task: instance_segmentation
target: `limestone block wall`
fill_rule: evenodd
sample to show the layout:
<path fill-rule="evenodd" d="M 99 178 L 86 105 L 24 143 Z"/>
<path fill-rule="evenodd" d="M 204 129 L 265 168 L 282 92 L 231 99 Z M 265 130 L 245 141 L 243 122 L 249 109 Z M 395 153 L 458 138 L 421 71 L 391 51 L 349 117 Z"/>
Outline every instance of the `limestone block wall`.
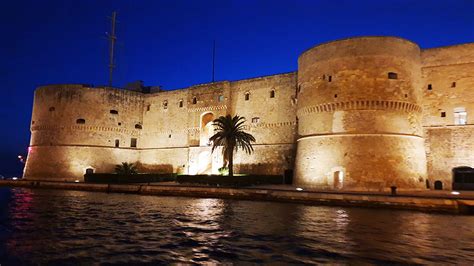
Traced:
<path fill-rule="evenodd" d="M 31 129 L 32 134 L 29 155 L 25 166 L 24 175 L 33 178 L 48 178 L 59 174 L 63 179 L 72 178 L 81 178 L 87 168 L 110 170 L 116 164 L 126 161 L 136 161 L 138 154 L 131 145 L 132 138 L 139 139 L 141 131 L 135 127 L 142 124 L 142 95 L 138 93 L 107 88 L 93 88 L 83 85 L 53 85 L 38 88 L 35 92 Z M 115 148 L 117 140 L 119 147 Z M 49 172 L 49 176 L 43 176 Z"/>
<path fill-rule="evenodd" d="M 423 50 L 422 54 L 423 94 L 423 107 L 424 111 L 423 124 L 425 132 L 429 180 L 432 188 L 435 181 L 441 181 L 444 189 L 451 189 L 453 179 L 451 170 L 456 167 L 463 166 L 474 167 L 474 74 L 474 43 Z M 462 110 L 466 113 L 464 125 L 459 119 L 459 114 Z"/>
<path fill-rule="evenodd" d="M 417 45 L 404 39 L 389 37 L 362 37 L 332 42 L 317 46 L 303 53 L 298 60 L 298 109 L 297 113 L 299 121 L 295 180 L 295 184 L 331 189 L 357 189 L 382 190 L 394 185 L 402 189 L 423 188 L 426 176 L 426 161 L 422 135 L 421 122 L 422 117 L 420 79 L 420 50 Z"/>

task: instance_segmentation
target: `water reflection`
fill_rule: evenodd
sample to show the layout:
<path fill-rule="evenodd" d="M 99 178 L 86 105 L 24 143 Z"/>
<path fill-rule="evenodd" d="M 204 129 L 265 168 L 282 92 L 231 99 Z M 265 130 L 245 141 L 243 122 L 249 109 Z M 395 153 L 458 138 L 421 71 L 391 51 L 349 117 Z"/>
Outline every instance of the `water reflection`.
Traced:
<path fill-rule="evenodd" d="M 0 201 L 3 227 L 3 240 L 0 244 L 0 263 L 102 263 L 151 263 L 166 264 L 172 262 L 195 263 L 225 263 L 230 262 L 253 263 L 344 263 L 348 262 L 371 263 L 468 263 L 474 261 L 474 217 L 441 215 L 402 211 L 390 211 L 350 208 L 308 206 L 297 204 L 170 197 L 160 197 L 82 192 L 15 189 L 7 199 Z"/>

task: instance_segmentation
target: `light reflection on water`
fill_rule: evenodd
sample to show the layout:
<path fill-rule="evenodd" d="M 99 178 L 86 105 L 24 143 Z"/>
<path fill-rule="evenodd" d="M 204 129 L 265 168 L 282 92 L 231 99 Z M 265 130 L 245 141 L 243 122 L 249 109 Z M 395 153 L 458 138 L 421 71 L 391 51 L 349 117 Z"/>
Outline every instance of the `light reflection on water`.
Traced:
<path fill-rule="evenodd" d="M 189 263 L 230 262 L 253 263 L 345 263 L 349 262 L 368 263 L 418 263 L 422 264 L 447 263 L 474 264 L 474 217 L 421 213 L 417 212 L 352 208 L 309 206 L 298 204 L 171 197 L 162 197 L 65 191 L 14 189 L 0 189 L 0 264 L 35 263 L 132 263 L 149 262 L 156 263 L 185 262 Z"/>

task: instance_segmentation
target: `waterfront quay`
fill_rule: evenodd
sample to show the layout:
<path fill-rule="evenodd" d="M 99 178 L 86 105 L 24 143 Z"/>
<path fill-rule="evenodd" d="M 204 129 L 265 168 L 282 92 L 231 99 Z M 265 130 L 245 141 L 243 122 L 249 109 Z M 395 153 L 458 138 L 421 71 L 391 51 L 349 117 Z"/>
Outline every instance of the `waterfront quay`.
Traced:
<path fill-rule="evenodd" d="M 271 201 L 297 203 L 316 205 L 348 206 L 393 209 L 400 209 L 459 214 L 474 214 L 474 192 L 470 191 L 402 191 L 395 194 L 390 192 L 354 191 L 322 191 L 312 190 L 285 185 L 274 185 L 246 187 L 219 187 L 184 185 L 171 182 L 156 184 L 151 183 L 135 184 L 99 184 L 64 182 L 17 180 L 0 180 L 0 187 L 21 187 L 30 188 L 71 190 L 116 193 L 123 193 L 149 195 L 206 198 L 216 198 L 246 200 Z"/>

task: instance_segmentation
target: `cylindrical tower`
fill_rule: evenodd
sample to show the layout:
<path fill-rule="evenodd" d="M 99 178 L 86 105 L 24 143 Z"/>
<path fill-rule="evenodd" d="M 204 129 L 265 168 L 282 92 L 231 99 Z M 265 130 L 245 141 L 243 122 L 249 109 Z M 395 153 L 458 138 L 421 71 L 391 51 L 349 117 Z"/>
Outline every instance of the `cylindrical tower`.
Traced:
<path fill-rule="evenodd" d="M 28 179 L 55 180 L 63 180 L 67 181 L 82 180 L 87 168 L 97 172 L 113 172 L 115 165 L 124 162 L 136 162 L 138 158 L 136 147 L 140 145 L 139 137 L 142 127 L 142 117 L 143 99 L 140 93 L 109 88 L 95 88 L 83 85 L 70 84 L 39 87 L 35 92 L 31 126 L 31 136 L 29 152 L 23 176 Z"/>
<path fill-rule="evenodd" d="M 360 37 L 326 43 L 309 49 L 300 56 L 298 62 L 298 108 L 297 115 L 299 120 L 297 150 L 295 173 L 295 184 L 302 186 L 327 189 L 364 190 L 383 190 L 395 186 L 402 189 L 420 189 L 424 187 L 426 175 L 426 158 L 421 126 L 421 82 L 420 49 L 416 44 L 400 38 L 388 37 Z"/>

